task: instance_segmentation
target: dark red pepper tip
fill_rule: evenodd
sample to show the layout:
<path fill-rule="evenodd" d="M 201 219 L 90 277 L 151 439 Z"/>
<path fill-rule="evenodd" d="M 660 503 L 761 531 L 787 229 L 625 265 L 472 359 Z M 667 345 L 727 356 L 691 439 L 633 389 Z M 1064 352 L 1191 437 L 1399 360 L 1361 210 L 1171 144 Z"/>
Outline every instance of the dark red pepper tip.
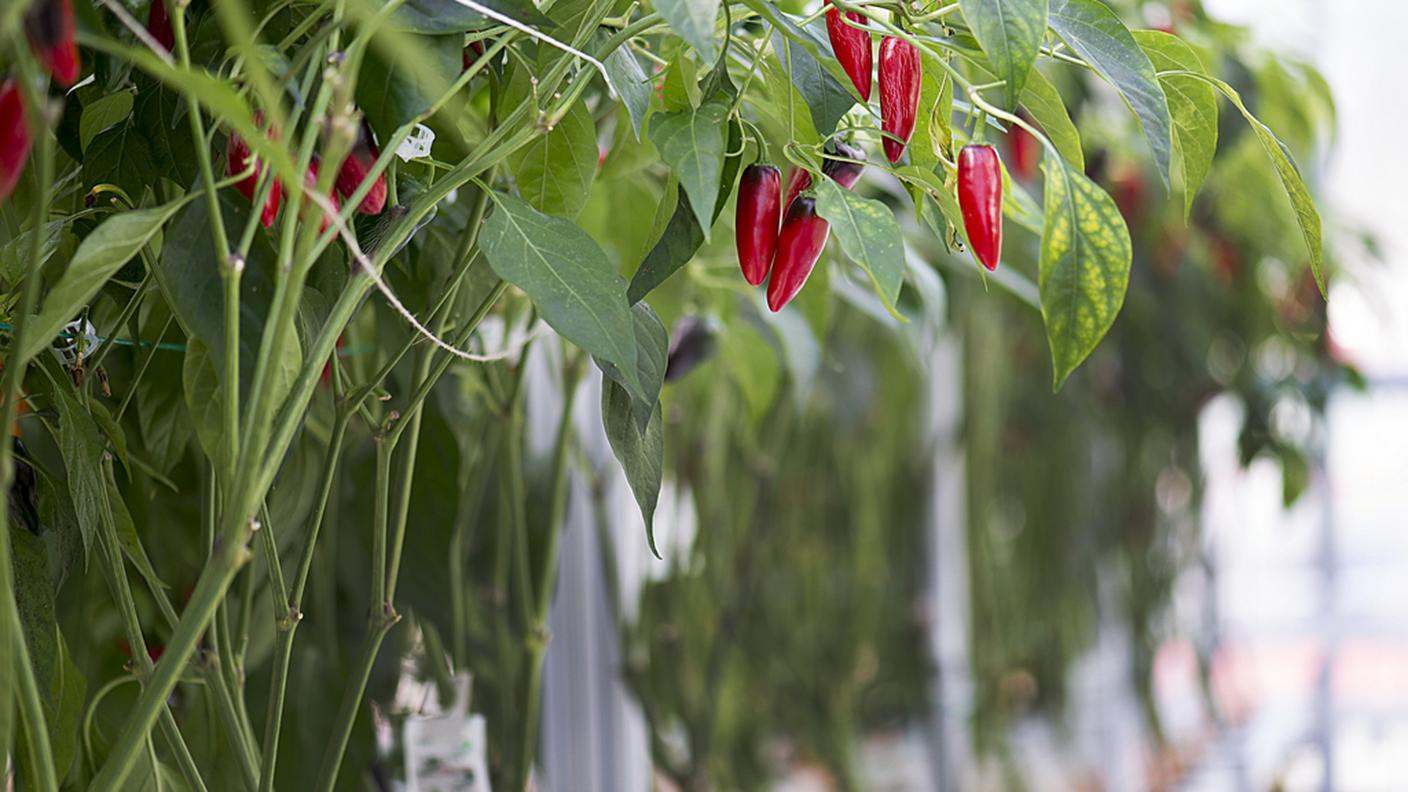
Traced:
<path fill-rule="evenodd" d="M 147 29 L 158 43 L 169 52 L 174 48 L 174 32 L 166 5 L 166 0 L 151 0 L 147 25 Z"/>
<path fill-rule="evenodd" d="M 75 24 L 71 0 L 37 0 L 30 7 L 25 20 L 26 30 L 32 49 L 57 83 L 67 89 L 77 81 L 80 71 L 80 58 L 75 39 Z"/>
<path fill-rule="evenodd" d="M 369 124 L 364 118 L 359 128 L 358 138 L 351 151 L 339 169 L 336 180 L 336 194 L 344 199 L 350 198 L 360 187 L 367 177 L 380 154 L 375 144 Z M 371 189 L 358 206 L 357 211 L 370 215 L 377 215 L 384 209 L 388 193 L 385 175 L 379 173 Z"/>

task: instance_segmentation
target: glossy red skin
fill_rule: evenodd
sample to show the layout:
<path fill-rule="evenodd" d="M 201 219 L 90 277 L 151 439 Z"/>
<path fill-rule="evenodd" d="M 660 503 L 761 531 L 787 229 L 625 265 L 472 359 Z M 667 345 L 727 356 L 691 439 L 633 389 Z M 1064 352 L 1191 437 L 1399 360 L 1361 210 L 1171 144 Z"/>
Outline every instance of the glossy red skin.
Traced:
<path fill-rule="evenodd" d="M 748 284 L 756 286 L 762 283 L 772 265 L 778 239 L 778 232 L 781 215 L 781 173 L 774 165 L 754 163 L 744 170 L 739 183 L 735 222 L 737 251 L 742 272 Z"/>
<path fill-rule="evenodd" d="M 248 145 L 237 132 L 232 131 L 229 136 L 227 147 L 227 159 L 226 176 L 233 176 L 246 170 L 253 158 L 255 162 L 254 173 L 234 185 L 239 193 L 252 203 L 255 199 L 259 180 L 263 172 L 263 165 L 254 158 Z M 261 211 L 261 224 L 268 229 L 274 224 L 282 199 L 282 188 L 279 182 L 275 181 Z M 261 118 L 256 114 L 256 123 L 262 123 Z"/>
<path fill-rule="evenodd" d="M 885 154 L 892 164 L 899 161 L 913 132 L 916 122 L 922 75 L 919 54 L 913 45 L 896 37 L 887 37 L 882 40 L 879 59 L 879 76 L 882 129 L 895 137 L 886 136 L 882 141 Z"/>
<path fill-rule="evenodd" d="M 316 192 L 319 173 L 319 161 L 315 159 L 310 162 L 305 178 L 305 190 L 310 193 Z M 320 234 L 326 231 L 331 223 L 328 214 L 315 204 L 315 208 L 322 212 L 319 229 Z M 334 209 L 339 212 L 341 211 L 341 203 L 335 189 L 328 196 Z"/>
<path fill-rule="evenodd" d="M 0 203 L 4 202 L 13 191 L 22 173 L 32 146 L 32 137 L 26 121 L 26 115 L 20 88 L 15 79 L 6 79 L 0 86 Z"/>
<path fill-rule="evenodd" d="M 344 199 L 349 198 L 363 183 L 379 155 L 369 127 L 364 119 L 359 131 L 358 139 L 339 170 L 336 180 L 336 194 Z M 387 196 L 387 186 L 384 174 L 379 174 L 371 190 L 359 205 L 357 211 L 374 216 L 384 209 Z"/>
<path fill-rule="evenodd" d="M 39 59 L 57 82 L 63 87 L 70 87 L 77 81 L 80 71 L 80 59 L 75 40 L 75 22 L 72 7 L 72 0 L 36 0 L 30 7 L 25 20 L 25 26 L 30 45 Z"/>
<path fill-rule="evenodd" d="M 823 163 L 823 173 L 831 178 L 844 188 L 851 189 L 861 176 L 865 165 L 826 156 Z M 789 174 L 783 207 L 790 207 L 797 196 L 808 189 L 812 183 L 810 171 L 799 168 L 792 168 Z M 865 160 L 865 155 L 863 150 L 839 142 L 835 148 L 835 153 L 851 160 Z"/>
<path fill-rule="evenodd" d="M 165 0 L 151 0 L 147 25 L 147 29 L 152 35 L 168 52 L 174 48 L 174 33 L 167 9 Z"/>
<path fill-rule="evenodd" d="M 846 23 L 837 9 L 828 7 L 826 14 L 826 26 L 835 57 L 851 80 L 863 101 L 869 101 L 872 81 L 872 59 L 871 38 L 868 32 Z M 844 12 L 850 20 L 861 25 L 869 24 L 866 18 L 860 12 Z"/>
<path fill-rule="evenodd" d="M 998 154 L 991 145 L 968 145 L 960 151 L 958 159 L 958 195 L 965 228 L 973 252 L 988 271 L 996 271 L 1000 259 L 1002 240 L 1002 173 Z"/>
<path fill-rule="evenodd" d="M 1019 180 L 1025 182 L 1033 180 L 1036 176 L 1040 151 L 1040 145 L 1036 138 L 1022 127 L 1014 124 L 1010 131 L 1010 148 L 1011 154 L 1010 169 L 1013 175 Z"/>
<path fill-rule="evenodd" d="M 778 312 L 800 292 L 824 249 L 829 235 L 829 224 L 816 213 L 814 196 L 802 195 L 789 208 L 778 239 L 776 256 L 767 291 L 768 309 Z"/>

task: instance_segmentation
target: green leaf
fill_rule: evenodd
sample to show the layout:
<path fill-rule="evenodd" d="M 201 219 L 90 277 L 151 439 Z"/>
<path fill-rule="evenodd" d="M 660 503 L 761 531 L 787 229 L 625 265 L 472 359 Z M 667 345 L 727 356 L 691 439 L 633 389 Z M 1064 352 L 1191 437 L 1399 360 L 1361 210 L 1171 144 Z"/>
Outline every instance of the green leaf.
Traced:
<path fill-rule="evenodd" d="M 154 589 L 163 589 L 167 587 L 157 575 L 138 537 L 135 524 L 116 484 L 111 460 L 103 460 L 102 465 L 107 497 L 106 504 L 105 519 L 111 521 L 121 549 L 149 586 Z"/>
<path fill-rule="evenodd" d="M 923 64 L 919 106 L 922 110 L 918 114 L 909 150 L 913 165 L 931 169 L 941 163 L 941 158 L 952 161 L 952 132 L 951 123 L 953 104 L 952 78 L 927 52 L 920 51 Z"/>
<path fill-rule="evenodd" d="M 24 229 L 5 242 L 0 247 L 0 278 L 12 285 L 24 277 L 28 270 L 29 258 L 33 240 L 33 235 L 29 229 Z M 65 230 L 75 216 L 70 216 L 45 223 L 42 231 L 40 265 L 47 263 L 63 239 Z"/>
<path fill-rule="evenodd" d="M 550 132 L 537 137 L 509 157 L 508 164 L 522 197 L 539 211 L 569 219 L 575 219 L 585 204 L 597 168 L 598 152 L 592 113 L 585 103 L 579 102 L 573 105 Z"/>
<path fill-rule="evenodd" d="M 183 328 L 207 347 L 215 361 L 217 371 L 223 382 L 225 349 L 224 294 L 220 266 L 210 240 L 209 215 L 206 201 L 197 200 L 181 212 L 166 232 L 162 252 L 155 273 L 163 293 Z M 239 351 L 242 395 L 251 385 L 265 320 L 269 312 L 275 283 L 275 255 L 265 234 L 256 234 L 247 256 L 241 282 Z M 250 206 L 232 190 L 220 193 L 221 210 L 227 228 L 244 228 L 249 216 Z M 286 357 L 301 355 L 295 338 L 282 352 Z"/>
<path fill-rule="evenodd" d="M 1071 118 L 1064 101 L 1056 87 L 1040 70 L 1032 70 L 1022 94 L 1021 102 L 1034 120 L 1064 159 L 1075 168 L 1083 171 L 1085 166 L 1080 133 Z"/>
<path fill-rule="evenodd" d="M 1045 179 L 1045 231 L 1041 240 L 1039 279 L 1041 304 L 1053 360 L 1055 389 L 1059 389 L 1071 372 L 1088 356 L 1115 321 L 1128 287 L 1132 251 L 1128 230 L 1115 203 L 1102 189 L 1060 158 L 1047 155 L 1042 162 Z"/>
<path fill-rule="evenodd" d="M 628 291 L 628 299 L 631 304 L 636 303 L 685 265 L 704 243 L 704 234 L 690 207 L 682 186 L 677 193 L 677 204 L 663 232 L 633 276 Z M 729 125 L 728 150 L 741 152 L 726 159 L 723 170 L 722 188 L 714 207 L 713 220 L 717 218 L 730 198 L 741 162 L 742 126 L 733 120 Z"/>
<path fill-rule="evenodd" d="M 636 139 L 640 139 L 642 129 L 649 112 L 653 89 L 652 83 L 637 59 L 628 46 L 622 45 L 613 50 L 603 61 L 613 87 L 620 95 L 622 103 L 627 110 Z"/>
<path fill-rule="evenodd" d="M 777 57 L 801 96 L 810 114 L 815 131 L 824 139 L 833 132 L 841 118 L 855 106 L 857 99 L 848 88 L 823 69 L 819 61 L 810 54 L 806 48 L 796 45 L 780 31 L 775 31 L 772 38 L 772 44 Z"/>
<path fill-rule="evenodd" d="M 645 431 L 659 399 L 659 394 L 663 384 L 667 361 L 669 341 L 668 333 L 663 323 L 650 305 L 640 302 L 632 306 L 632 311 L 637 349 L 637 371 L 643 397 L 632 401 L 633 409 L 640 431 Z M 605 361 L 597 361 L 603 372 L 611 380 L 626 386 L 626 379 L 615 365 Z"/>
<path fill-rule="evenodd" d="M 93 538 L 106 513 L 107 492 L 100 468 L 103 445 L 96 426 L 71 390 L 56 381 L 53 391 L 53 397 L 59 420 L 58 445 L 67 475 L 67 486 L 79 522 L 85 555 L 90 551 Z"/>
<path fill-rule="evenodd" d="M 116 93 L 105 96 L 84 107 L 79 124 L 79 138 L 81 148 L 86 152 L 91 141 L 100 133 L 124 123 L 133 112 L 134 98 L 132 90 L 122 90 Z"/>
<path fill-rule="evenodd" d="M 1205 77 L 1206 81 L 1218 88 L 1239 110 L 1256 134 L 1287 194 L 1301 230 L 1307 249 L 1311 270 L 1322 296 L 1327 296 L 1323 267 L 1322 235 L 1321 220 L 1296 165 L 1287 148 L 1266 125 L 1261 122 L 1247 109 L 1240 96 L 1229 84 L 1215 78 Z"/>
<path fill-rule="evenodd" d="M 1031 71 L 1047 26 L 1047 0 L 960 0 L 959 5 L 974 36 L 979 42 L 998 78 L 1006 81 L 1004 88 L 1005 108 L 1014 108 Z"/>
<path fill-rule="evenodd" d="M 198 340 L 193 339 L 188 342 L 183 360 L 182 375 L 183 390 L 187 407 L 194 425 L 198 440 L 209 459 L 220 460 L 225 458 L 224 444 L 225 434 L 222 423 L 223 410 L 219 379 L 208 348 Z"/>
<path fill-rule="evenodd" d="M 829 179 L 821 179 L 816 188 L 818 214 L 829 222 L 846 255 L 862 267 L 870 277 L 872 284 L 888 311 L 898 319 L 904 321 L 895 306 L 903 280 L 905 259 L 901 230 L 891 210 L 880 202 L 864 198 Z"/>
<path fill-rule="evenodd" d="M 649 136 L 665 162 L 677 176 L 689 199 L 689 203 L 707 240 L 713 220 L 711 210 L 718 197 L 724 156 L 726 107 L 721 101 L 709 100 L 697 110 L 654 115 L 650 123 Z"/>
<path fill-rule="evenodd" d="M 142 135 L 146 137 L 150 146 L 154 162 L 167 168 L 166 176 L 181 185 L 191 184 L 197 177 L 197 160 L 193 138 L 186 114 L 187 108 L 181 96 L 151 79 L 144 77 L 138 88 L 134 119 Z"/>
<path fill-rule="evenodd" d="M 437 34 L 460 33 L 494 26 L 501 23 L 451 0 L 408 0 L 393 13 L 392 22 L 398 28 L 422 34 Z M 528 0 L 474 0 L 479 4 L 518 21 L 540 28 L 552 23 Z"/>
<path fill-rule="evenodd" d="M 714 41 L 715 23 L 719 8 L 719 0 L 656 0 L 654 7 L 676 33 L 695 49 L 705 62 L 713 62 L 717 56 L 717 49 Z"/>
<path fill-rule="evenodd" d="M 151 208 L 124 212 L 109 217 L 83 240 L 64 274 L 47 295 L 39 314 L 32 318 L 24 346 L 19 352 L 19 360 L 28 360 L 41 350 L 49 346 L 62 327 L 97 294 L 104 284 L 141 250 L 169 219 L 188 202 L 188 198 Z"/>
<path fill-rule="evenodd" d="M 1218 113 L 1216 93 L 1206 82 L 1185 76 L 1167 75 L 1159 78 L 1167 96 L 1173 123 L 1174 143 L 1180 153 L 1184 183 L 1185 222 L 1190 216 L 1195 197 L 1211 168 L 1218 141 Z M 1160 31 L 1134 31 L 1133 35 L 1158 71 L 1188 71 L 1206 75 L 1206 68 L 1193 48 L 1177 37 Z"/>
<path fill-rule="evenodd" d="M 125 123 L 120 126 L 97 135 L 91 142 L 86 153 L 83 171 L 84 189 L 90 189 L 99 184 L 113 184 L 123 189 L 134 201 L 138 201 L 145 190 L 154 180 L 156 170 L 148 141 L 133 123 Z"/>
<path fill-rule="evenodd" d="M 653 532 L 653 518 L 663 478 L 664 456 L 664 437 L 662 411 L 658 403 L 654 405 L 647 425 L 643 430 L 634 418 L 633 399 L 626 389 L 613 380 L 604 378 L 602 389 L 602 411 L 604 428 L 613 453 L 620 463 L 640 509 L 646 527 L 648 544 L 653 554 L 660 558 Z"/>
<path fill-rule="evenodd" d="M 398 46 L 372 47 L 366 53 L 356 85 L 357 104 L 380 139 L 385 140 L 399 128 L 430 109 L 449 84 L 449 80 L 461 73 L 464 36 L 460 34 L 428 36 L 410 34 L 399 34 L 408 46 L 405 52 Z"/>
<path fill-rule="evenodd" d="M 1050 0 L 1049 24 L 1052 29 L 1099 74 L 1113 85 L 1138 117 L 1162 178 L 1168 185 L 1172 156 L 1172 124 L 1166 97 L 1156 77 L 1153 65 L 1115 13 L 1099 0 Z"/>
<path fill-rule="evenodd" d="M 626 295 L 626 283 L 591 237 L 574 223 L 539 212 L 519 199 L 503 193 L 491 192 L 495 208 L 482 229 L 480 244 L 495 274 L 526 292 L 546 322 L 557 332 L 591 354 L 619 367 L 635 398 L 645 398 L 637 373 L 637 356 L 634 324 Z"/>
<path fill-rule="evenodd" d="M 722 340 L 719 357 L 737 385 L 752 419 L 757 422 L 766 414 L 776 399 L 782 378 L 782 371 L 779 350 L 756 328 L 749 323 L 740 321 L 728 324 Z"/>

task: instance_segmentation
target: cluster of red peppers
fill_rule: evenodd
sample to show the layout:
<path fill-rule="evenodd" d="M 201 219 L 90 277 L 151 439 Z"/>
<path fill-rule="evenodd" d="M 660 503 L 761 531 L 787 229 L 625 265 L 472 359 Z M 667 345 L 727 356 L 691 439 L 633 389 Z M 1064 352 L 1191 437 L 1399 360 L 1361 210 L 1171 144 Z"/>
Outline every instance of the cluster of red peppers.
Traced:
<path fill-rule="evenodd" d="M 350 198 L 363 185 L 380 155 L 369 126 L 364 119 L 359 128 L 357 140 L 339 169 L 335 182 L 335 189 L 329 197 L 334 207 L 340 210 L 341 201 Z M 249 174 L 236 184 L 236 189 L 249 201 L 254 202 L 259 180 L 263 173 L 263 166 L 254 155 L 247 142 L 236 131 L 229 134 L 226 155 L 226 176 Z M 385 174 L 378 174 L 367 194 L 357 207 L 357 211 L 370 215 L 380 214 L 385 207 L 388 192 Z M 265 229 L 271 227 L 275 221 L 282 199 L 282 185 L 275 179 L 261 209 L 260 220 Z M 305 178 L 305 189 L 313 189 L 318 179 L 319 162 L 316 157 L 310 162 Z M 326 230 L 330 222 L 325 215 L 320 224 L 320 232 Z M 263 128 L 263 117 L 256 113 L 256 124 Z M 269 129 L 270 139 L 278 139 L 277 130 Z"/>
<path fill-rule="evenodd" d="M 806 170 L 796 169 L 789 176 L 783 199 L 779 169 L 769 164 L 757 163 L 744 170 L 739 186 L 736 220 L 737 247 L 742 274 L 750 285 L 760 285 L 772 270 L 767 290 L 768 308 L 777 312 L 799 293 L 818 260 L 829 235 L 829 224 L 816 213 L 815 199 L 808 191 L 813 176 Z M 977 258 L 989 272 L 997 269 L 1001 250 L 1002 166 L 993 146 L 974 143 L 961 149 L 957 165 L 958 198 L 967 237 Z M 884 36 L 879 47 L 878 70 L 883 150 L 891 164 L 900 162 L 917 122 L 922 76 L 921 58 L 914 45 L 898 36 Z M 872 42 L 866 17 L 858 11 L 841 12 L 827 4 L 826 25 L 834 56 L 854 85 L 862 101 L 869 101 L 872 83 Z M 849 190 L 861 174 L 863 152 L 840 143 L 836 158 L 827 157 L 822 173 Z M 1034 151 L 1023 151 L 1034 162 Z"/>
<path fill-rule="evenodd" d="M 756 162 L 744 170 L 740 180 L 735 227 L 740 266 L 748 283 L 757 287 L 771 274 L 767 289 L 767 304 L 773 312 L 779 311 L 800 292 L 820 256 L 829 235 L 829 224 L 817 214 L 814 196 L 807 192 L 812 182 L 812 175 L 804 169 L 794 169 L 789 176 L 785 200 L 782 191 L 781 173 L 776 166 Z M 864 152 L 839 142 L 831 155 L 824 159 L 822 174 L 849 190 L 860 177 Z"/>

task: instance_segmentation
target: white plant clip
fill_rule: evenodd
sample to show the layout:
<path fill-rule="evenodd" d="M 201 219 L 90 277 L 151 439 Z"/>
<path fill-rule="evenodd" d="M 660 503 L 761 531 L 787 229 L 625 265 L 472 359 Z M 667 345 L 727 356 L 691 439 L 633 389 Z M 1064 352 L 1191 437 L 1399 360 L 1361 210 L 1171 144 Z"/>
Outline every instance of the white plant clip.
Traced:
<path fill-rule="evenodd" d="M 56 343 L 53 348 L 53 352 L 66 367 L 73 367 L 80 356 L 87 356 L 101 341 L 93 324 L 85 319 L 79 319 L 66 324 L 63 329 L 60 338 L 66 343 Z"/>
<path fill-rule="evenodd" d="M 397 147 L 396 154 L 404 161 L 408 162 L 412 160 L 429 157 L 433 143 L 436 137 L 433 130 L 422 124 L 416 124 L 415 128 Z"/>

